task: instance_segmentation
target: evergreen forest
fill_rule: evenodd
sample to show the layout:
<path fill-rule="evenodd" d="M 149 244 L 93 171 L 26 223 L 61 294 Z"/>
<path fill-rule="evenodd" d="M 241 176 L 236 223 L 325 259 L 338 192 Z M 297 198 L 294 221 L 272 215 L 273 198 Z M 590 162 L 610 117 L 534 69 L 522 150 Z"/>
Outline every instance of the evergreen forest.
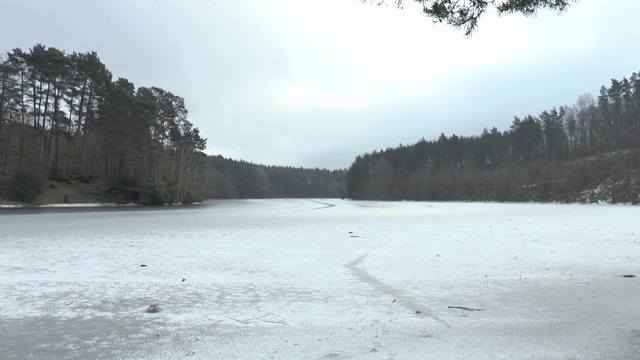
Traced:
<path fill-rule="evenodd" d="M 27 51 L 16 48 L 0 58 L 0 198 L 23 202 L 34 201 L 47 186 L 54 187 L 60 183 L 90 184 L 94 192 L 107 195 L 118 201 L 145 204 L 189 203 L 209 198 L 320 197 L 341 197 L 346 171 L 265 166 L 207 155 L 204 151 L 208 142 L 189 120 L 184 98 L 158 87 L 136 87 L 126 78 L 115 78 L 95 52 L 68 54 L 58 49 L 38 44 Z"/>
<path fill-rule="evenodd" d="M 634 73 L 627 78 L 612 79 L 610 85 L 601 87 L 596 99 L 590 94 L 580 95 L 575 105 L 554 107 L 539 114 L 514 118 L 508 130 L 500 131 L 495 127 L 473 136 L 441 135 L 432 141 L 423 139 L 412 145 L 395 147 L 358 156 L 347 171 L 347 195 L 353 199 L 487 201 L 594 202 L 640 203 L 640 74 Z"/>
<path fill-rule="evenodd" d="M 158 87 L 137 87 L 126 78 L 115 78 L 95 52 L 68 54 L 58 49 L 38 44 L 26 51 L 16 48 L 0 58 L 0 200 L 31 202 L 47 188 L 62 184 L 84 184 L 116 201 L 149 204 L 189 203 L 214 198 L 321 197 L 347 197 L 353 199 L 392 200 L 590 202 L 640 203 L 640 75 L 635 73 L 600 88 L 596 97 L 586 94 L 579 96 L 576 104 L 550 108 L 538 114 L 514 118 L 509 129 L 501 131 L 494 127 L 474 136 L 442 135 L 438 138 L 359 155 L 347 170 L 310 169 L 261 165 L 204 153 L 208 142 L 188 117 L 184 98 Z"/>

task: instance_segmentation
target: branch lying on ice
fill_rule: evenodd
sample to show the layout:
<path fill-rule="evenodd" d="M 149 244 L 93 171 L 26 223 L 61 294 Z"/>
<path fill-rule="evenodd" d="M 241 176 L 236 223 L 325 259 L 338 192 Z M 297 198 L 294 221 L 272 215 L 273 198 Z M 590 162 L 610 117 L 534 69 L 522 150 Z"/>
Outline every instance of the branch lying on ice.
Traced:
<path fill-rule="evenodd" d="M 458 306 L 448 306 L 448 308 L 455 309 L 460 309 L 468 311 L 485 311 L 485 309 L 481 309 L 473 308 Z"/>

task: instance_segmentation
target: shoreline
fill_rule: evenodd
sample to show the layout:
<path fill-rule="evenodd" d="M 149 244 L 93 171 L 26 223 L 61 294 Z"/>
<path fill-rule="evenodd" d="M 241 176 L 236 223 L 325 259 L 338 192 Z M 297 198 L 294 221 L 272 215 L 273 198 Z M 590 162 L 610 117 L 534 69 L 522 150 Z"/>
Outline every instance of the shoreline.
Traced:
<path fill-rule="evenodd" d="M 94 207 L 117 206 L 129 206 L 131 203 L 106 192 L 101 188 L 99 184 L 93 183 L 69 182 L 60 182 L 48 181 L 42 192 L 32 202 L 24 202 L 8 199 L 0 196 L 0 208 L 31 208 L 54 207 Z"/>

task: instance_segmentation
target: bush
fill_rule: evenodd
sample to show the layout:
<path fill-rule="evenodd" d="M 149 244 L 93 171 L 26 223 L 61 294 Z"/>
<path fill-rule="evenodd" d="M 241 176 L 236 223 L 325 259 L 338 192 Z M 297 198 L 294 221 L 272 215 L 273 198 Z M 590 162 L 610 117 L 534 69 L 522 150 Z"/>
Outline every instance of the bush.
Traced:
<path fill-rule="evenodd" d="M 26 164 L 18 166 L 14 173 L 11 180 L 15 198 L 20 201 L 31 202 L 33 201 L 43 192 L 46 180 L 45 172 L 42 166 L 38 164 Z"/>

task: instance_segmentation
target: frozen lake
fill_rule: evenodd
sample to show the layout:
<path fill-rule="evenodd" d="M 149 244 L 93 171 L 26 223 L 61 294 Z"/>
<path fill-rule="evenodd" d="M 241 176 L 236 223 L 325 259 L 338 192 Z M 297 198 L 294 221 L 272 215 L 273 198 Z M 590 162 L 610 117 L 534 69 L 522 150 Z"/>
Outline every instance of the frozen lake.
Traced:
<path fill-rule="evenodd" d="M 0 359 L 82 359 L 105 358 L 138 359 L 631 359 L 640 359 L 640 278 L 620 277 L 626 274 L 640 275 L 640 208 L 632 206 L 384 202 L 357 202 L 334 200 L 241 200 L 219 201 L 185 208 L 23 209 L 0 209 Z M 152 302 L 162 309 L 157 313 L 144 312 Z"/>

